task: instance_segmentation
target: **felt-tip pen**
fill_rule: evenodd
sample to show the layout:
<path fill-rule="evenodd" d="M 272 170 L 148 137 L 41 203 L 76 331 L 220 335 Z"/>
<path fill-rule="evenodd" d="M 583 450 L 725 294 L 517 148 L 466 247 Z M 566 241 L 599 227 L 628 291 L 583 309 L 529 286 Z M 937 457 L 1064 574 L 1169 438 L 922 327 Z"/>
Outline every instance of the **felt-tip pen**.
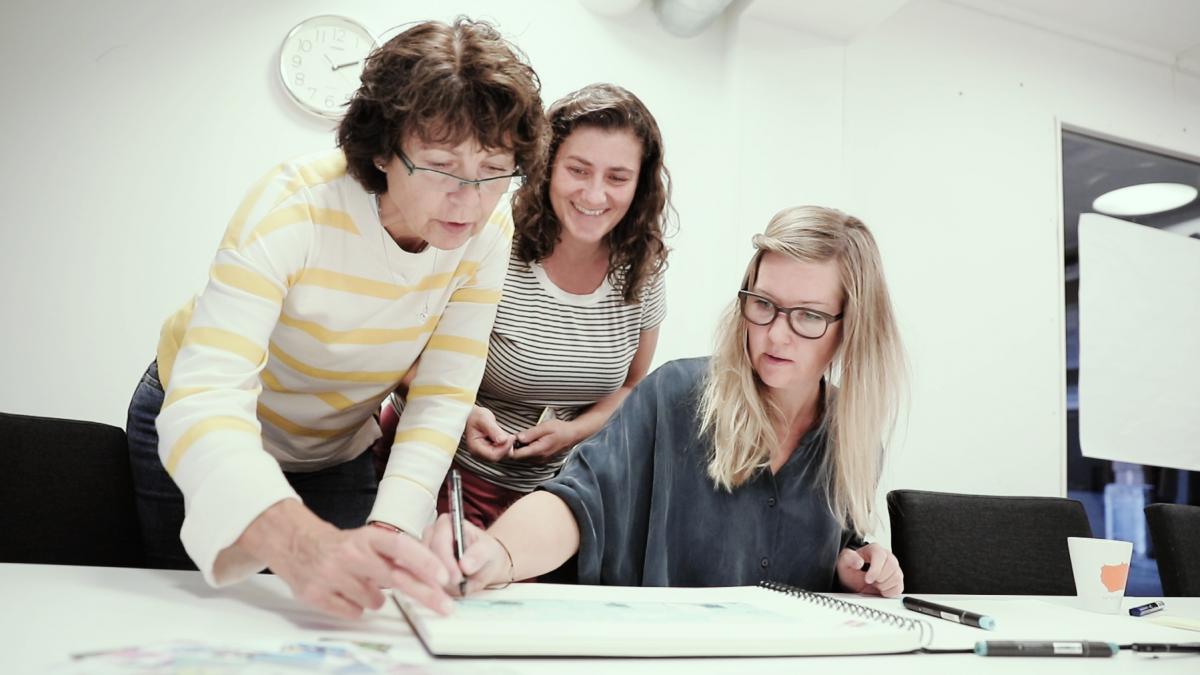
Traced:
<path fill-rule="evenodd" d="M 1139 617 L 1159 611 L 1163 610 L 1165 607 L 1165 602 L 1161 601 L 1155 601 L 1147 604 L 1132 608 L 1129 610 L 1129 614 L 1136 617 Z"/>
<path fill-rule="evenodd" d="M 1200 643 L 1135 643 L 1130 646 L 1133 652 L 1148 653 L 1166 653 L 1170 652 L 1175 653 L 1179 652 L 1200 653 Z"/>
<path fill-rule="evenodd" d="M 995 620 L 991 617 L 952 607 L 931 602 L 910 596 L 905 596 L 902 600 L 902 605 L 907 609 L 930 616 L 986 630 L 993 630 L 995 626 Z"/>
<path fill-rule="evenodd" d="M 1118 653 L 1119 647 L 1116 643 L 1089 641 L 982 641 L 976 643 L 974 651 L 979 656 L 1035 656 L 1096 657 L 1111 657 Z"/>
<path fill-rule="evenodd" d="M 452 535 L 455 560 L 460 562 L 464 555 L 464 530 L 463 519 L 464 515 L 461 477 L 457 469 L 452 469 L 450 475 L 449 497 L 451 518 Z M 466 593 L 467 580 L 465 574 L 459 583 L 460 595 L 465 597 Z"/>

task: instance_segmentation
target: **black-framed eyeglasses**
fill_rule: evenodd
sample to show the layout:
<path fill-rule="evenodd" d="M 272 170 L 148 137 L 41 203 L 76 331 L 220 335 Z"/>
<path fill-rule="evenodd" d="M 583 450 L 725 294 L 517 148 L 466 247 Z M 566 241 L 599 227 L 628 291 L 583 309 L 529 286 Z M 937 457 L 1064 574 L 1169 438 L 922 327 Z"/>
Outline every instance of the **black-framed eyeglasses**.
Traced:
<path fill-rule="evenodd" d="M 808 339 L 818 339 L 824 336 L 830 324 L 843 319 L 844 313 L 833 315 L 806 307 L 781 307 L 764 296 L 743 289 L 738 295 L 743 317 L 754 325 L 765 326 L 771 324 L 780 312 L 786 316 L 789 327 L 799 336 Z"/>
<path fill-rule="evenodd" d="M 397 154 L 407 171 L 408 175 L 419 181 L 421 187 L 438 192 L 449 193 L 456 192 L 464 187 L 472 186 L 481 192 L 493 195 L 500 195 L 516 191 L 524 183 L 524 176 L 518 171 L 509 174 L 473 179 L 463 178 L 440 170 L 417 166 L 401 151 L 397 150 Z"/>

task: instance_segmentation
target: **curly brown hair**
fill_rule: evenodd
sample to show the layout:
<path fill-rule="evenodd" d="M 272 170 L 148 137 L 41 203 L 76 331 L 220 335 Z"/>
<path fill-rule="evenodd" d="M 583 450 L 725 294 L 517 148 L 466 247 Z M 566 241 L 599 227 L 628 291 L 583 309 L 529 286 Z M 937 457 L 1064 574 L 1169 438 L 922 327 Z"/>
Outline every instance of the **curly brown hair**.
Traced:
<path fill-rule="evenodd" d="M 407 134 L 416 134 L 423 142 L 456 144 L 473 139 L 486 149 L 511 149 L 520 172 L 540 175 L 544 158 L 545 121 L 540 96 L 540 81 L 521 50 L 504 39 L 491 24 L 461 16 L 451 24 L 434 21 L 421 22 L 389 40 L 368 56 L 360 87 L 352 97 L 337 130 L 337 143 L 347 157 L 347 171 L 369 191 L 379 194 L 387 191 L 386 175 L 375 168 L 375 159 L 396 154 Z"/>
<path fill-rule="evenodd" d="M 529 172 L 527 181 L 514 197 L 515 245 L 518 257 L 529 263 L 542 260 L 549 256 L 558 242 L 563 227 L 550 202 L 550 182 L 556 155 L 563 141 L 578 127 L 592 127 L 608 130 L 628 130 L 642 142 L 642 158 L 634 197 L 627 214 L 603 239 L 609 248 L 608 277 L 614 287 L 620 289 L 626 303 L 637 302 L 650 279 L 666 270 L 668 250 L 663 240 L 670 209 L 670 175 L 664 164 L 662 136 L 655 119 L 640 99 L 626 89 L 613 84 L 599 83 L 589 85 L 558 100 L 548 109 L 551 136 L 542 172 Z"/>

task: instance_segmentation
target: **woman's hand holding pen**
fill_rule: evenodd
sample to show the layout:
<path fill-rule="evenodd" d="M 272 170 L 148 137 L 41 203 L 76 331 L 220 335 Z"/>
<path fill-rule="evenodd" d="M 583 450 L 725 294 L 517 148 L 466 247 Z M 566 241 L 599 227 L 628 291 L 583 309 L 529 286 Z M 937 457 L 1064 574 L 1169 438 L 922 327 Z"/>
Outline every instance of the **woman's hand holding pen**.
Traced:
<path fill-rule="evenodd" d="M 512 450 L 516 436 L 503 430 L 497 422 L 494 413 L 489 409 L 475 405 L 469 414 L 464 435 L 467 448 L 473 455 L 493 462 L 498 461 L 508 456 Z"/>
<path fill-rule="evenodd" d="M 890 597 L 895 597 L 903 593 L 903 573 L 896 557 L 885 547 L 872 543 L 855 550 L 847 548 L 840 552 L 836 566 L 837 576 L 842 586 L 852 592 Z"/>
<path fill-rule="evenodd" d="M 253 521 L 236 543 L 237 555 L 250 555 L 267 564 L 276 575 L 287 583 L 298 600 L 331 615 L 348 618 L 360 617 L 364 609 L 379 609 L 385 601 L 381 588 L 396 588 L 439 613 L 451 612 L 452 604 L 442 587 L 452 571 L 413 538 L 368 525 L 354 529 L 341 530 L 321 520 L 296 500 L 284 500 L 275 504 Z"/>
<path fill-rule="evenodd" d="M 468 521 L 463 521 L 464 545 L 464 555 L 460 561 L 456 561 L 451 518 L 449 514 L 440 514 L 432 526 L 428 527 L 422 540 L 451 572 L 447 587 L 451 593 L 457 595 L 460 581 L 466 578 L 466 590 L 468 594 L 481 590 L 491 585 L 502 585 L 511 582 L 512 564 L 504 547 L 492 536 Z"/>

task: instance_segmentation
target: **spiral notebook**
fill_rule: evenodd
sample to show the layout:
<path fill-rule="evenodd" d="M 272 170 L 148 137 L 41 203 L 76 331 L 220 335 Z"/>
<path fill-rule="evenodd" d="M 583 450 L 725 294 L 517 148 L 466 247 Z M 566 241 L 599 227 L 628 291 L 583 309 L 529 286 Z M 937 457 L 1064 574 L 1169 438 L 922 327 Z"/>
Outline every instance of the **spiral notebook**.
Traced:
<path fill-rule="evenodd" d="M 932 630 L 927 622 L 781 584 L 765 583 L 758 586 L 711 588 L 656 588 L 535 584 L 514 584 L 506 588 L 486 591 L 458 600 L 453 615 L 442 617 L 399 594 L 393 597 L 427 650 L 438 656 L 592 656 L 617 657 L 784 656 L 899 653 L 916 651 L 931 641 Z"/>

